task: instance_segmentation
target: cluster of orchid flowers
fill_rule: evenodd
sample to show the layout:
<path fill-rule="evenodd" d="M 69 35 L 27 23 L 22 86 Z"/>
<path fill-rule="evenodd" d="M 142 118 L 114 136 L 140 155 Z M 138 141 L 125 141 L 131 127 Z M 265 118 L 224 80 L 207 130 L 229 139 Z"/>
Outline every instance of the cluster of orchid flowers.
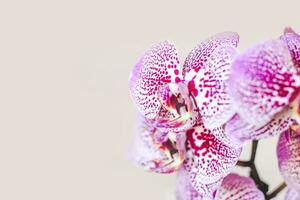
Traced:
<path fill-rule="evenodd" d="M 256 200 L 266 199 L 264 195 L 257 187 L 251 178 L 238 175 L 230 172 L 237 163 L 243 147 L 247 141 L 263 139 L 280 134 L 277 150 L 279 168 L 288 187 L 285 198 L 289 200 L 300 199 L 300 107 L 300 36 L 290 28 L 286 28 L 283 35 L 276 39 L 269 40 L 256 45 L 241 53 L 236 52 L 240 37 L 234 32 L 227 32 L 216 34 L 203 42 L 192 50 L 187 57 L 181 69 L 175 45 L 167 41 L 154 45 L 143 54 L 132 70 L 129 82 L 131 96 L 139 111 L 137 119 L 137 135 L 131 153 L 132 160 L 138 165 L 150 171 L 160 173 L 171 173 L 177 171 L 177 179 L 176 194 L 177 200 L 205 200 L 216 199 L 220 200 L 229 199 Z"/>

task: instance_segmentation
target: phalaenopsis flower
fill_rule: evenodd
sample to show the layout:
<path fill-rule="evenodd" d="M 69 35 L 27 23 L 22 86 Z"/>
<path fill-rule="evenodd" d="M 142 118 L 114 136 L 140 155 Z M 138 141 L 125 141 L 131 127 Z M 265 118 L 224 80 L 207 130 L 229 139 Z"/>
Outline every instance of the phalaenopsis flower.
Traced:
<path fill-rule="evenodd" d="M 177 51 L 173 44 L 166 41 L 154 45 L 143 54 L 132 70 L 129 82 L 131 96 L 138 109 L 136 138 L 131 153 L 132 161 L 150 171 L 161 173 L 170 173 L 178 171 L 176 195 L 178 200 L 215 199 L 226 199 L 233 196 L 237 199 L 264 199 L 264 195 L 257 188 L 251 178 L 241 177 L 235 174 L 228 175 L 237 162 L 243 146 L 246 141 L 265 138 L 298 128 L 299 115 L 300 63 L 300 36 L 288 27 L 280 38 L 261 43 L 239 54 L 236 49 L 239 41 L 238 33 L 230 32 L 220 33 L 206 40 L 192 50 L 187 57 L 181 69 Z M 288 142 L 281 139 L 278 146 L 287 144 Z M 300 190 L 293 186 L 291 190 Z M 287 176 L 283 174 L 289 185 Z M 292 171 L 287 166 L 286 170 Z"/>

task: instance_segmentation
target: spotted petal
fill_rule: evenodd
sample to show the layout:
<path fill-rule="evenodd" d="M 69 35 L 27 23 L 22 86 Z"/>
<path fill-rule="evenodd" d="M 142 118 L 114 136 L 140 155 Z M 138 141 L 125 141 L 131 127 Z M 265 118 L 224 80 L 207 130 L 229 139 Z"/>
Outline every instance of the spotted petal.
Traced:
<path fill-rule="evenodd" d="M 300 195 L 298 191 L 294 189 L 290 188 L 289 188 L 286 193 L 284 199 L 287 200 L 298 200 L 300 199 Z"/>
<path fill-rule="evenodd" d="M 188 86 L 191 93 L 194 97 L 198 106 L 203 121 L 206 127 L 213 128 L 220 126 L 230 119 L 233 116 L 234 112 L 231 108 L 231 101 L 227 91 L 227 82 L 233 58 L 236 54 L 236 47 L 240 38 L 237 33 L 229 32 L 218 34 L 208 39 L 191 51 L 184 63 L 183 70 L 184 79 L 188 82 Z"/>
<path fill-rule="evenodd" d="M 250 124 L 242 119 L 237 113 L 225 126 L 225 133 L 235 139 L 234 141 L 238 141 L 242 144 L 246 142 L 248 140 L 257 140 L 275 136 L 276 135 L 278 135 L 289 128 L 289 127 L 295 123 L 295 120 L 291 117 L 290 110 L 287 108 L 281 112 L 275 115 L 275 116 L 271 121 L 264 125 L 265 126 L 260 127 Z M 240 144 L 238 142 L 234 142 L 238 144 Z"/>
<path fill-rule="evenodd" d="M 179 61 L 177 51 L 174 45 L 168 42 L 161 42 L 161 43 L 154 45 L 147 51 L 144 54 L 139 60 L 132 71 L 129 81 L 130 92 L 133 99 L 142 115 L 143 115 L 147 118 L 152 119 L 156 117 L 161 108 L 161 104 L 158 98 L 158 91 L 165 85 L 169 83 L 174 83 L 178 82 L 182 79 L 182 75 L 179 66 Z"/>
<path fill-rule="evenodd" d="M 234 200 L 263 200 L 265 199 L 263 194 L 256 186 L 254 181 L 250 178 L 237 175 L 237 174 L 232 173 L 227 176 L 224 179 L 217 193 L 217 198 L 215 199 L 222 200 L 229 200 L 227 199 Z"/>
<path fill-rule="evenodd" d="M 284 35 L 283 35 L 279 38 L 286 43 L 290 52 L 291 56 L 293 60 L 294 64 L 296 67 L 298 71 L 298 74 L 300 74 L 300 35 L 298 34 L 292 29 L 288 27 L 284 31 Z"/>
<path fill-rule="evenodd" d="M 217 139 L 209 129 L 205 128 L 203 124 L 198 124 L 193 128 L 187 131 L 186 135 L 187 139 L 187 143 L 186 158 L 184 165 L 185 169 L 187 170 L 192 184 L 196 190 L 203 184 L 207 184 L 215 182 L 228 174 L 235 165 L 238 160 L 239 156 L 241 152 L 241 148 L 234 148 L 227 146 Z"/>
<path fill-rule="evenodd" d="M 237 57 L 233 64 L 229 80 L 229 91 L 234 103 L 233 104 L 236 110 L 243 120 L 252 125 L 261 127 L 267 123 L 273 118 L 275 114 L 281 111 L 295 98 L 300 86 L 300 80 L 296 73 L 296 69 L 293 65 L 289 51 L 285 44 L 279 40 L 271 40 L 254 47 Z"/>
<path fill-rule="evenodd" d="M 300 191 L 300 167 L 299 163 L 300 157 L 300 130 L 296 130 L 290 129 L 281 134 L 278 141 L 277 148 L 277 155 L 279 167 L 280 171 L 288 186 L 297 190 Z"/>
<path fill-rule="evenodd" d="M 130 156 L 132 161 L 138 166 L 142 167 L 149 171 L 160 173 L 171 173 L 175 171 L 180 168 L 183 162 L 185 154 L 185 134 L 180 134 L 164 133 L 160 132 L 155 128 L 148 124 L 145 119 L 139 117 L 138 131 L 136 135 L 135 141 L 130 152 Z"/>
<path fill-rule="evenodd" d="M 187 171 L 183 168 L 181 168 L 178 172 L 177 176 L 176 185 L 176 200 L 213 200 L 215 197 L 217 189 L 219 188 L 221 184 L 221 180 L 218 181 L 214 183 L 209 184 L 205 184 L 199 185 L 198 190 L 198 191 L 193 187 L 190 181 Z"/>
<path fill-rule="evenodd" d="M 233 118 L 223 126 L 212 129 L 212 132 L 215 137 L 225 145 L 232 148 L 236 149 L 241 147 L 244 146 L 244 140 L 242 140 L 234 134 L 232 132 L 228 132 L 228 128 L 226 133 L 226 130 L 227 124 L 232 122 L 236 115 Z M 240 129 L 238 133 L 242 133 L 246 130 Z"/>

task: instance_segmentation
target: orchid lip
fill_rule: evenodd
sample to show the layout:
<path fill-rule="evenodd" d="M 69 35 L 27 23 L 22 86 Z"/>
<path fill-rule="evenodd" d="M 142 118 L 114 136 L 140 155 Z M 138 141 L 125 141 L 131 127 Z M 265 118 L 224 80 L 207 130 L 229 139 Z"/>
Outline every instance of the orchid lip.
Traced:
<path fill-rule="evenodd" d="M 161 88 L 158 94 L 158 98 L 164 108 L 165 108 L 170 112 L 176 116 L 180 116 L 184 118 L 186 114 L 186 113 L 190 113 L 192 109 L 192 104 L 189 95 L 187 86 L 183 83 L 170 83 Z"/>
<path fill-rule="evenodd" d="M 195 114 L 193 109 L 195 107 L 191 99 L 187 86 L 183 81 L 178 83 L 171 83 L 167 84 L 159 89 L 158 95 L 158 99 L 162 107 L 160 112 L 159 112 L 155 119 L 151 120 L 154 124 L 155 127 L 160 128 L 168 128 L 170 129 L 181 128 L 185 129 L 190 127 L 185 127 L 187 121 L 193 118 Z M 167 112 L 168 116 L 162 116 L 161 112 Z"/>

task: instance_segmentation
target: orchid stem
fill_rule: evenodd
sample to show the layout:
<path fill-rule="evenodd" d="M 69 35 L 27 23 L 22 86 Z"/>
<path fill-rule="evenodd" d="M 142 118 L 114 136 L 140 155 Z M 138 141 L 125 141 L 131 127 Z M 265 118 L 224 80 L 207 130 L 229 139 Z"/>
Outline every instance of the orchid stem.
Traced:
<path fill-rule="evenodd" d="M 266 200 L 272 199 L 272 198 L 276 197 L 278 193 L 279 193 L 287 186 L 285 182 L 283 182 L 283 183 L 279 185 L 276 189 L 269 194 L 266 195 Z"/>
<path fill-rule="evenodd" d="M 237 166 L 244 167 L 249 167 L 250 169 L 250 177 L 253 179 L 257 186 L 259 190 L 261 190 L 265 196 L 266 200 L 269 200 L 277 196 L 277 194 L 281 192 L 286 186 L 286 183 L 283 182 L 282 184 L 278 186 L 275 190 L 268 194 L 269 190 L 269 185 L 265 183 L 265 182 L 261 180 L 256 167 L 255 162 L 256 155 L 258 144 L 258 140 L 253 140 L 255 141 L 252 141 L 251 153 L 250 160 L 248 161 L 239 160 L 237 163 Z"/>
<path fill-rule="evenodd" d="M 240 160 L 237 162 L 237 166 L 246 167 L 250 167 L 251 165 L 252 164 L 248 161 L 242 161 Z"/>
<path fill-rule="evenodd" d="M 254 140 L 252 143 L 252 146 L 250 160 L 248 161 L 244 161 L 240 160 L 237 162 L 237 166 L 246 167 L 250 167 L 254 165 L 255 161 L 256 154 L 258 145 L 258 140 Z"/>
<path fill-rule="evenodd" d="M 251 153 L 250 162 L 254 164 L 255 159 L 258 145 L 258 140 L 254 140 L 252 143 L 252 149 Z"/>

